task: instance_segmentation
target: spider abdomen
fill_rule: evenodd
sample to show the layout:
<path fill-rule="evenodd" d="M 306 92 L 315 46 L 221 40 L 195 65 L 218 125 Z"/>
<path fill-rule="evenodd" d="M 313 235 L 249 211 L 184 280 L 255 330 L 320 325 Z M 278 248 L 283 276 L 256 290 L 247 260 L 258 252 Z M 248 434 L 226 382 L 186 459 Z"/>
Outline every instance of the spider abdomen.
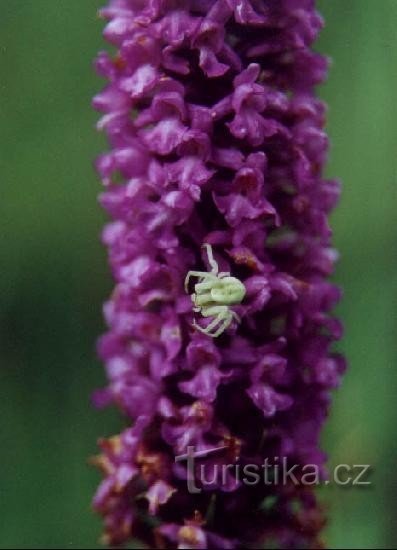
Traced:
<path fill-rule="evenodd" d="M 219 280 L 220 284 L 211 289 L 211 295 L 214 302 L 220 304 L 229 305 L 233 305 L 241 303 L 245 295 L 246 291 L 245 287 L 242 282 L 238 279 L 234 277 L 229 276 Z"/>

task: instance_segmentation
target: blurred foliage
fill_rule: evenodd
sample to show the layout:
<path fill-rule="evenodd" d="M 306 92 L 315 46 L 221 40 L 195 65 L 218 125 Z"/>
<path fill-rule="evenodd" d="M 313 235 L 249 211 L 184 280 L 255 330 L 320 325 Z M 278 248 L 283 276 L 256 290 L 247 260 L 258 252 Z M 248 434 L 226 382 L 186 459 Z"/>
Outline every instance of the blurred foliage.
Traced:
<path fill-rule="evenodd" d="M 0 428 L 1 454 L 0 483 L 0 546 L 4 548 L 92 548 L 99 535 L 100 523 L 90 510 L 90 500 L 100 476 L 85 463 L 88 456 L 96 452 L 96 437 L 119 432 L 122 421 L 114 411 L 95 412 L 89 404 L 90 391 L 104 383 L 103 369 L 95 358 L 94 341 L 103 329 L 100 305 L 112 288 L 104 253 L 97 239 L 104 219 L 95 199 L 100 188 L 91 166 L 92 159 L 104 148 L 103 138 L 94 132 L 95 114 L 90 107 L 90 98 L 102 85 L 91 69 L 91 60 L 103 45 L 101 34 L 103 23 L 95 16 L 100 0 L 0 0 L 0 111 L 1 235 L 0 308 L 1 368 Z M 333 218 L 336 245 L 343 256 L 335 276 L 346 295 L 338 311 L 346 324 L 346 337 L 339 347 L 347 354 L 351 368 L 336 398 L 323 443 L 333 463 L 374 464 L 373 487 L 366 489 L 328 487 L 321 492 L 331 516 L 326 540 L 331 548 L 392 548 L 397 542 L 394 526 L 394 505 L 397 494 L 394 460 L 396 449 L 393 431 L 397 415 L 393 400 L 396 388 L 395 353 L 395 277 L 396 265 L 395 234 L 397 115 L 395 98 L 397 87 L 397 2 L 393 0 L 323 0 L 318 3 L 328 22 L 317 47 L 335 59 L 328 84 L 319 91 L 330 105 L 329 130 L 333 146 L 327 172 L 344 180 L 343 199 Z"/>

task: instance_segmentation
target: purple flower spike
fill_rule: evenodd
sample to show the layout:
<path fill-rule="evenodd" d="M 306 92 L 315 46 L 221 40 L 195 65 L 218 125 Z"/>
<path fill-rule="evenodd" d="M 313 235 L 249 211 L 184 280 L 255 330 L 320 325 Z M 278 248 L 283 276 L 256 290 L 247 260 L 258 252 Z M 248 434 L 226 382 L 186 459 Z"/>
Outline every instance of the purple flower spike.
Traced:
<path fill-rule="evenodd" d="M 106 367 L 108 386 L 94 395 L 97 407 L 115 403 L 127 419 L 127 427 L 120 435 L 100 442 L 101 454 L 93 460 L 105 474 L 94 500 L 94 507 L 105 519 L 104 543 L 115 546 L 136 538 L 150 547 L 173 548 L 319 547 L 324 518 L 312 487 L 303 482 L 303 467 L 310 464 L 326 477 L 325 456 L 319 448 L 319 434 L 328 412 L 331 391 L 338 386 L 345 367 L 343 358 L 331 350 L 332 343 L 341 337 L 341 325 L 330 313 L 341 293 L 327 280 L 338 256 L 332 248 L 328 215 L 338 200 L 339 184 L 321 177 L 329 143 L 325 131 L 325 105 L 314 96 L 314 87 L 326 77 L 327 60 L 310 49 L 323 23 L 312 0 L 111 0 L 100 14 L 108 21 L 103 35 L 116 49 L 115 54 L 99 53 L 95 68 L 108 81 L 104 90 L 94 98 L 94 107 L 103 113 L 97 127 L 107 134 L 111 150 L 100 157 L 96 165 L 104 186 L 100 201 L 112 220 L 102 232 L 116 286 L 103 310 L 108 330 L 99 341 L 98 352 Z M 296 466 L 294 479 L 277 480 L 276 462 Z M 263 464 L 272 464 L 266 480 L 260 475 Z"/>

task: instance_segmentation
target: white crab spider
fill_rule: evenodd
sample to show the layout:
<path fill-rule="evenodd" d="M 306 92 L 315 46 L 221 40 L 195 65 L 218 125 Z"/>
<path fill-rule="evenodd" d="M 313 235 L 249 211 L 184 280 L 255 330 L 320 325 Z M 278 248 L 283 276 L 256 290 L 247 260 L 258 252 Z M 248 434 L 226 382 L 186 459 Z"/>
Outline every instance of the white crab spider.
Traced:
<path fill-rule="evenodd" d="M 202 246 L 206 249 L 209 264 L 211 268 L 211 272 L 193 271 L 188 271 L 185 281 L 185 290 L 188 294 L 188 285 L 191 277 L 197 277 L 199 281 L 195 284 L 194 291 L 191 297 L 194 306 L 193 311 L 198 312 L 205 318 L 214 317 L 205 329 L 195 322 L 192 324 L 196 329 L 214 338 L 219 336 L 229 327 L 233 320 L 241 321 L 237 313 L 231 310 L 229 306 L 240 304 L 244 298 L 246 291 L 244 284 L 238 279 L 232 276 L 227 272 L 219 272 L 219 267 L 213 256 L 212 247 L 207 243 Z"/>

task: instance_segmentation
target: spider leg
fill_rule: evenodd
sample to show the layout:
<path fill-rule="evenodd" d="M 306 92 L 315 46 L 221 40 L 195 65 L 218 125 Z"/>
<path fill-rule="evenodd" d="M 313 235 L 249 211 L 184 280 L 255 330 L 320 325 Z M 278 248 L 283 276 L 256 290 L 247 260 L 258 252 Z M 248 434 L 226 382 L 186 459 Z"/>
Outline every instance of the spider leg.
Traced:
<path fill-rule="evenodd" d="M 217 277 L 219 278 L 223 278 L 228 277 L 230 276 L 230 272 L 222 272 L 218 273 Z"/>
<path fill-rule="evenodd" d="M 222 320 L 224 321 L 223 322 L 215 332 L 210 335 L 214 338 L 215 338 L 219 336 L 229 327 L 231 323 L 233 318 L 232 315 L 231 315 Z"/>
<path fill-rule="evenodd" d="M 234 319 L 239 323 L 241 323 L 241 318 L 235 311 L 231 311 L 231 314 Z"/>
<path fill-rule="evenodd" d="M 205 329 L 200 326 L 199 324 L 194 321 L 192 324 L 192 327 L 197 330 L 205 334 L 206 334 Z"/>
<path fill-rule="evenodd" d="M 216 326 L 223 320 L 218 318 L 220 317 L 218 316 L 210 322 L 206 327 L 202 327 L 195 322 L 193 322 L 193 326 L 201 332 L 213 338 L 213 334 L 211 334 L 211 331 L 216 328 Z"/>
<path fill-rule="evenodd" d="M 191 299 L 193 303 L 193 311 L 195 312 L 199 312 L 201 311 L 201 307 L 200 306 L 196 304 L 196 295 L 194 292 L 191 296 Z"/>
<path fill-rule="evenodd" d="M 217 337 L 229 327 L 234 319 L 235 319 L 239 322 L 241 322 L 241 319 L 236 312 L 232 311 L 229 310 L 228 314 L 223 320 L 223 322 L 215 333 L 211 334 L 212 337 Z"/>
<path fill-rule="evenodd" d="M 210 336 L 215 337 L 221 334 L 230 323 L 229 318 L 231 318 L 230 312 L 226 306 L 210 306 L 201 311 L 202 317 L 209 317 L 214 316 L 214 319 L 205 327 L 204 332 Z M 215 333 L 211 332 L 215 329 Z"/>
<path fill-rule="evenodd" d="M 192 326 L 197 330 L 207 335 L 208 335 L 208 332 L 207 327 L 203 327 L 199 325 L 196 321 L 193 321 Z"/>
<path fill-rule="evenodd" d="M 195 299 L 194 302 L 196 306 L 205 307 L 210 307 L 213 302 L 212 294 L 209 292 L 206 293 L 197 293 L 199 294 L 195 295 Z"/>
<path fill-rule="evenodd" d="M 186 276 L 184 285 L 186 293 L 187 291 L 188 293 L 188 284 L 191 277 L 205 278 L 208 274 L 207 272 L 195 271 L 189 271 Z"/>
<path fill-rule="evenodd" d="M 219 315 L 209 323 L 205 328 L 206 333 L 211 336 L 212 336 L 211 331 L 215 329 L 220 323 L 222 323 L 223 320 Z"/>
<path fill-rule="evenodd" d="M 214 284 L 218 281 L 217 276 L 213 275 L 209 273 L 207 277 L 207 280 L 205 280 L 196 284 L 195 287 L 196 292 L 200 293 L 201 292 L 207 290 L 211 290 L 214 286 Z"/>
<path fill-rule="evenodd" d="M 228 307 L 223 305 L 211 305 L 206 307 L 202 308 L 202 316 L 205 317 L 219 317 L 224 318 L 227 313 Z"/>
<path fill-rule="evenodd" d="M 211 269 L 211 273 L 215 275 L 218 273 L 218 265 L 214 258 L 211 245 L 207 243 L 203 244 L 203 248 L 205 248 L 207 253 L 208 261 L 210 265 Z"/>

